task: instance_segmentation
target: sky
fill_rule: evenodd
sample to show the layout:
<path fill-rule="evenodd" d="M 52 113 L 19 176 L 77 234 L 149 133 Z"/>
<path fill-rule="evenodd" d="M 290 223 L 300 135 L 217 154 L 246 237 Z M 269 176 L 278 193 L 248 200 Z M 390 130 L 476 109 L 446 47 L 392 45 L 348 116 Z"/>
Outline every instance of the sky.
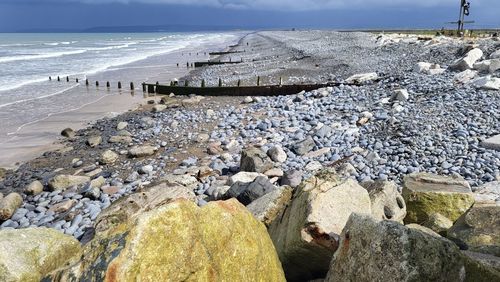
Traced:
<path fill-rule="evenodd" d="M 392 28 L 428 28 L 455 27 L 447 22 L 456 21 L 458 17 L 460 0 L 0 0 L 0 32 L 11 32 L 33 30 L 82 30 L 93 27 L 124 26 L 144 26 L 177 25 L 215 27 L 226 27 L 247 29 L 300 28 L 347 29 Z M 471 27 L 482 28 L 500 28 L 500 0 L 469 0 L 471 4 L 471 15 L 466 19 L 476 21 Z"/>

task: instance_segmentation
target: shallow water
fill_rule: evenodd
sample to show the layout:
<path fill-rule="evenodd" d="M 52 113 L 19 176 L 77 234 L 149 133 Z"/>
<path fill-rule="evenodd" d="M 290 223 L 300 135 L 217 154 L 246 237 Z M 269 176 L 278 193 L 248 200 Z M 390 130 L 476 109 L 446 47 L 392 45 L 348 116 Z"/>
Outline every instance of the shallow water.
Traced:
<path fill-rule="evenodd" d="M 81 127 L 85 123 L 101 117 L 126 111 L 143 100 L 141 82 L 167 82 L 187 74 L 186 61 L 207 60 L 204 51 L 220 50 L 237 41 L 242 33 L 227 33 L 157 33 L 135 34 L 0 34 L 0 165 L 9 165 L 15 160 L 25 160 L 29 157 L 16 158 L 15 148 L 39 147 L 55 139 L 63 126 Z M 135 91 L 130 91 L 130 82 L 134 83 Z M 120 80 L 123 90 L 118 90 L 117 85 Z M 90 85 L 85 86 L 85 79 L 89 79 Z M 106 87 L 106 81 L 110 82 L 111 88 Z M 80 116 L 80 111 L 85 111 L 84 117 Z M 95 87 L 95 81 L 99 81 L 99 87 Z M 64 116 L 65 120 L 60 120 L 58 116 Z M 65 82 L 68 75 L 71 82 Z M 57 75 L 62 79 L 57 82 Z"/>

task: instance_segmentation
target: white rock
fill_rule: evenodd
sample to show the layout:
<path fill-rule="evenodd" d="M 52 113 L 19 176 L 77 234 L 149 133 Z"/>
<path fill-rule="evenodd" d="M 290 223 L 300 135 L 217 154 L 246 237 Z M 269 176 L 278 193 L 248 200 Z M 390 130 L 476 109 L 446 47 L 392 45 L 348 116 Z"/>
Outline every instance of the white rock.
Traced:
<path fill-rule="evenodd" d="M 430 69 L 432 64 L 427 62 L 420 62 L 416 64 L 415 71 L 419 73 L 428 73 L 428 72 Z"/>
<path fill-rule="evenodd" d="M 271 148 L 267 151 L 267 154 L 273 161 L 282 163 L 286 161 L 287 159 L 287 155 L 281 146 L 278 145 Z"/>
<path fill-rule="evenodd" d="M 478 72 L 474 70 L 466 70 L 459 73 L 455 74 L 454 79 L 456 82 L 462 83 L 466 83 L 475 78 Z"/>
<path fill-rule="evenodd" d="M 468 69 L 472 69 L 475 63 L 483 56 L 483 52 L 478 48 L 474 48 L 466 54 L 466 56 L 455 61 L 450 67 L 450 69 L 455 70 L 462 71 Z"/>
<path fill-rule="evenodd" d="M 362 83 L 375 80 L 378 79 L 378 74 L 374 72 L 370 73 L 366 73 L 353 75 L 346 79 L 346 83 Z"/>
<path fill-rule="evenodd" d="M 227 185 L 231 186 L 233 184 L 237 182 L 248 183 L 252 182 L 259 176 L 261 176 L 268 177 L 263 174 L 255 172 L 246 172 L 242 171 L 230 177 L 227 182 Z"/>
<path fill-rule="evenodd" d="M 126 122 L 120 122 L 119 124 L 118 122 L 117 129 L 117 130 L 121 130 L 125 129 L 128 125 L 128 123 Z"/>
<path fill-rule="evenodd" d="M 308 171 L 316 171 L 322 169 L 322 167 L 323 167 L 319 161 L 312 161 L 310 162 L 305 166 L 305 170 Z"/>
<path fill-rule="evenodd" d="M 486 77 L 481 77 L 476 79 L 472 81 L 473 85 L 477 87 L 478 88 L 488 90 L 500 90 L 500 78 L 493 77 L 489 76 L 484 76 Z"/>
<path fill-rule="evenodd" d="M 252 97 L 248 96 L 246 98 L 245 96 L 244 103 L 252 103 L 254 101 Z"/>

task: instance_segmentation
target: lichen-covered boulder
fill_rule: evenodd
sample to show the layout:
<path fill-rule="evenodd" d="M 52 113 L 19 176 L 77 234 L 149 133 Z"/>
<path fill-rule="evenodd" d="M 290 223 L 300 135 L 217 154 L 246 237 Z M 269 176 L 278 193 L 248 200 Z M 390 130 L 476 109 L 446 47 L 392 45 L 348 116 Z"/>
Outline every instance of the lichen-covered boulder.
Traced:
<path fill-rule="evenodd" d="M 344 227 L 349 217 L 352 212 L 371 214 L 371 205 L 368 192 L 355 181 L 351 179 L 340 179 L 333 174 L 323 172 L 306 180 L 298 187 L 293 199 L 282 215 L 278 216 L 269 226 L 269 232 L 280 257 L 288 281 L 304 281 L 325 277 L 331 259 L 338 246 L 339 235 Z"/>
<path fill-rule="evenodd" d="M 361 184 L 370 194 L 372 215 L 377 219 L 384 220 L 393 220 L 402 223 L 406 215 L 406 206 L 404 200 L 398 191 L 395 183 L 387 181 L 376 181 L 372 182 L 366 182 Z"/>
<path fill-rule="evenodd" d="M 452 227 L 448 230 L 447 237 L 458 244 L 462 248 L 477 252 L 481 252 L 495 255 L 500 257 L 500 206 L 494 205 L 474 205 L 468 212 L 458 219 Z"/>
<path fill-rule="evenodd" d="M 500 281 L 500 257 L 479 253 L 468 251 L 462 251 L 463 256 L 465 265 L 465 282 L 485 282 Z"/>
<path fill-rule="evenodd" d="M 325 281 L 358 281 L 362 282 L 381 281 L 463 281 L 464 274 L 463 259 L 457 246 L 450 241 L 437 235 L 432 235 L 415 228 L 409 228 L 399 223 L 392 221 L 379 221 L 369 216 L 356 214 L 352 214 L 341 235 L 340 247 L 336 252 L 331 262 L 330 268 Z"/>
<path fill-rule="evenodd" d="M 267 226 L 284 210 L 289 203 L 292 197 L 293 189 L 288 186 L 282 186 L 275 189 L 275 190 L 257 199 L 248 205 L 247 204 L 247 208 L 258 220 L 262 222 Z"/>
<path fill-rule="evenodd" d="M 48 181 L 48 185 L 50 189 L 50 190 L 54 191 L 55 190 L 64 190 L 68 188 L 76 185 L 80 185 L 86 183 L 90 181 L 90 177 L 86 176 L 68 175 L 58 175 Z"/>
<path fill-rule="evenodd" d="M 146 212 L 157 208 L 167 204 L 177 199 L 183 198 L 194 202 L 196 197 L 191 189 L 183 186 L 162 183 L 122 198 L 116 201 L 109 207 L 101 212 L 96 220 L 95 229 L 95 234 L 88 243 L 84 246 L 82 259 L 77 263 L 52 275 L 53 281 L 102 281 L 105 277 L 108 265 L 116 256 L 126 243 L 126 237 L 132 227 L 138 216 Z"/>
<path fill-rule="evenodd" d="M 444 216 L 438 213 L 434 213 L 429 216 L 428 220 L 423 223 L 423 227 L 424 226 L 443 236 L 446 236 L 447 232 L 447 230 L 451 228 L 453 226 L 453 222 Z"/>
<path fill-rule="evenodd" d="M 202 208 L 197 207 L 194 203 L 186 201 L 178 201 L 141 215 L 127 237 L 127 242 L 124 248 L 108 267 L 106 281 L 135 281 L 139 278 L 148 281 L 183 281 L 187 280 L 198 281 L 284 281 L 284 275 L 275 250 L 264 226 L 254 218 L 244 207 L 235 200 L 230 200 L 226 202 L 212 202 Z"/>
<path fill-rule="evenodd" d="M 53 229 L 45 228 L 26 228 L 28 229 L 4 230 L 0 230 L 0 281 L 10 282 L 11 281 L 39 281 L 51 272 L 72 262 L 79 258 L 81 251 L 81 245 L 76 239 Z"/>
<path fill-rule="evenodd" d="M 418 173 L 405 176 L 402 194 L 407 207 L 407 215 L 405 219 L 405 223 L 416 223 L 420 224 L 428 220 L 431 214 L 438 213 L 444 216 L 453 222 L 455 221 L 471 207 L 474 203 L 474 197 L 471 191 L 470 186 L 463 178 L 457 177 L 450 177 L 424 173 Z"/>
<path fill-rule="evenodd" d="M 86 248 L 82 262 L 53 276 L 55 280 L 66 281 L 213 281 L 284 281 L 284 274 L 274 248 L 264 225 L 256 220 L 244 207 L 234 199 L 224 202 L 211 202 L 202 208 L 198 207 L 192 200 L 180 199 L 174 201 L 153 199 L 152 206 L 142 207 L 126 198 L 119 206 L 115 206 L 98 220 L 95 237 Z M 131 210 L 128 205 L 136 206 Z M 131 212 L 123 212 L 127 208 Z"/>

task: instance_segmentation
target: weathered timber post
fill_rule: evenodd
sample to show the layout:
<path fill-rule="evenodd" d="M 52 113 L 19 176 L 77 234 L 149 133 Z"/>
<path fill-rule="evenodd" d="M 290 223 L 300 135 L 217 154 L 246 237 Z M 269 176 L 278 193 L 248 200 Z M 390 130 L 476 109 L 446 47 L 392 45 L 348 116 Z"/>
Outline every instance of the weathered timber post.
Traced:
<path fill-rule="evenodd" d="M 179 63 L 177 63 L 177 67 L 179 67 Z"/>
<path fill-rule="evenodd" d="M 99 87 L 99 83 L 100 82 L 96 81 L 96 87 Z"/>
<path fill-rule="evenodd" d="M 189 68 L 189 62 L 186 63 L 187 68 Z"/>
<path fill-rule="evenodd" d="M 130 90 L 132 90 L 132 92 L 135 88 L 134 83 L 132 82 L 130 82 Z"/>
<path fill-rule="evenodd" d="M 257 79 L 257 86 L 260 86 L 260 76 L 258 76 Z"/>
<path fill-rule="evenodd" d="M 119 90 L 120 89 L 122 88 L 122 85 L 120 81 L 119 81 L 117 86 Z"/>
<path fill-rule="evenodd" d="M 282 83 L 282 77 L 280 77 L 279 80 L 279 84 L 281 87 Z"/>
<path fill-rule="evenodd" d="M 87 86 L 89 86 L 89 81 L 90 80 L 86 79 L 85 84 Z"/>
<path fill-rule="evenodd" d="M 158 94 L 159 88 L 159 82 L 158 81 L 156 82 L 155 93 Z"/>
<path fill-rule="evenodd" d="M 79 83 L 79 79 L 77 77 L 76 79 L 76 83 Z"/>
<path fill-rule="evenodd" d="M 69 76 L 66 77 L 66 82 L 69 82 Z"/>
<path fill-rule="evenodd" d="M 240 87 L 241 85 L 241 79 L 238 79 L 237 86 Z"/>
<path fill-rule="evenodd" d="M 58 75 L 57 80 L 59 83 L 60 81 L 60 77 Z"/>
<path fill-rule="evenodd" d="M 52 81 L 52 79 L 50 75 L 49 77 L 49 81 Z"/>
<path fill-rule="evenodd" d="M 201 83 L 201 87 L 204 88 L 205 88 L 205 79 L 202 79 Z"/>
<path fill-rule="evenodd" d="M 106 86 L 108 88 L 110 88 L 110 83 L 111 82 L 107 81 Z"/>
<path fill-rule="evenodd" d="M 150 85 L 152 84 L 148 85 L 148 93 L 155 93 L 155 85 Z"/>
<path fill-rule="evenodd" d="M 218 86 L 221 87 L 222 87 L 222 80 L 223 79 L 219 78 Z"/>
<path fill-rule="evenodd" d="M 185 80 L 185 85 L 183 86 L 188 87 L 189 85 L 189 84 L 188 80 Z"/>

